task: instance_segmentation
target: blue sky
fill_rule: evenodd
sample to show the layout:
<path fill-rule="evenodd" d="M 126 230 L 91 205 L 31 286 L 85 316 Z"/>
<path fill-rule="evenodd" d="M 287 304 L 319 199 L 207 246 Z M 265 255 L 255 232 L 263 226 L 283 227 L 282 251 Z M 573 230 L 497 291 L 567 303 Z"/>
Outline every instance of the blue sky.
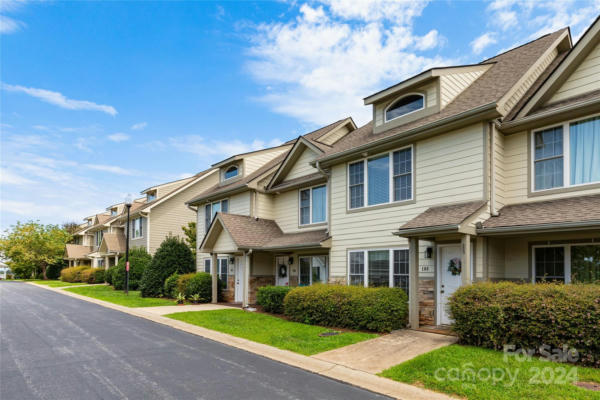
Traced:
<path fill-rule="evenodd" d="M 280 143 L 348 115 L 360 124 L 368 122 L 371 110 L 361 104 L 363 97 L 432 66 L 475 62 L 552 31 L 569 25 L 576 40 L 600 11 L 600 0 L 548 2 L 488 1 L 394 1 L 352 0 L 241 2 L 94 2 L 14 1 L 1 2 L 0 21 L 1 223 L 2 230 L 20 220 L 38 219 L 46 224 L 80 220 L 147 187 L 192 174 L 229 155 Z"/>

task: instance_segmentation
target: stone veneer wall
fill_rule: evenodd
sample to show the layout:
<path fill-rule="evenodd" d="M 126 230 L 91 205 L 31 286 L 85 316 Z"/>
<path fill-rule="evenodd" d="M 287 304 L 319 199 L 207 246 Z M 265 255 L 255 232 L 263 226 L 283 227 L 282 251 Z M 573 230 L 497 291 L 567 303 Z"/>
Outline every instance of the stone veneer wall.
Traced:
<path fill-rule="evenodd" d="M 419 325 L 435 325 L 435 279 L 419 279 L 419 289 L 418 293 L 419 303 Z"/>
<path fill-rule="evenodd" d="M 222 293 L 223 301 L 228 302 L 234 302 L 235 300 L 235 277 L 233 274 L 229 274 L 231 275 L 228 275 L 227 284 L 227 289 L 222 290 Z"/>
<path fill-rule="evenodd" d="M 266 276 L 250 276 L 250 285 L 249 300 L 249 304 L 256 304 L 256 295 L 259 288 L 265 286 L 271 285 L 275 285 L 275 275 L 268 275 Z"/>

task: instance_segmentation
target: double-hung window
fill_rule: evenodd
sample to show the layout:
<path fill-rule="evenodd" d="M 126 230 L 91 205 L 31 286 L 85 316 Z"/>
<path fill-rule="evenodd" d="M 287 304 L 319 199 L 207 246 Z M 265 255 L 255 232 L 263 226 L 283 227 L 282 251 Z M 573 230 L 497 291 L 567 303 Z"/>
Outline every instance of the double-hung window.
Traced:
<path fill-rule="evenodd" d="M 95 232 L 95 244 L 96 246 L 100 246 L 103 237 L 104 231 L 100 230 Z"/>
<path fill-rule="evenodd" d="M 143 228 L 142 217 L 134 218 L 131 222 L 131 238 L 134 239 L 139 238 L 143 236 Z"/>
<path fill-rule="evenodd" d="M 350 209 L 354 209 L 382 204 L 405 201 L 413 199 L 413 146 L 405 148 L 365 159 L 348 165 L 348 201 Z"/>
<path fill-rule="evenodd" d="M 223 282 L 224 288 L 228 288 L 228 259 L 226 258 L 219 258 L 218 261 L 219 270 L 218 271 L 218 275 L 219 279 Z"/>
<path fill-rule="evenodd" d="M 328 277 L 327 274 L 327 256 L 303 256 L 299 258 L 299 286 L 307 286 L 321 282 L 327 282 Z"/>
<path fill-rule="evenodd" d="M 409 284 L 409 280 L 408 249 L 374 249 L 372 250 L 353 250 L 349 252 L 349 284 L 368 287 L 394 287 L 403 288 L 408 294 Z"/>
<path fill-rule="evenodd" d="M 532 137 L 533 183 L 532 191 L 538 191 L 600 182 L 600 115 L 592 118 L 567 122 L 563 124 L 538 131 L 533 132 Z"/>
<path fill-rule="evenodd" d="M 300 190 L 299 197 L 299 213 L 300 225 L 306 225 L 326 222 L 327 199 L 326 201 L 327 193 L 326 185 L 322 185 L 306 189 Z"/>
<path fill-rule="evenodd" d="M 224 213 L 228 212 L 228 199 L 215 202 L 206 204 L 205 207 L 204 222 L 205 220 L 205 230 L 207 233 L 213 219 L 217 212 L 224 212 Z"/>
<path fill-rule="evenodd" d="M 206 258 L 205 260 L 204 258 L 204 272 L 209 273 L 211 273 L 211 260 L 210 258 Z"/>
<path fill-rule="evenodd" d="M 533 282 L 550 281 L 555 281 L 567 283 L 575 282 L 592 283 L 600 283 L 600 244 L 596 243 L 579 243 L 575 244 L 550 245 L 533 246 Z"/>

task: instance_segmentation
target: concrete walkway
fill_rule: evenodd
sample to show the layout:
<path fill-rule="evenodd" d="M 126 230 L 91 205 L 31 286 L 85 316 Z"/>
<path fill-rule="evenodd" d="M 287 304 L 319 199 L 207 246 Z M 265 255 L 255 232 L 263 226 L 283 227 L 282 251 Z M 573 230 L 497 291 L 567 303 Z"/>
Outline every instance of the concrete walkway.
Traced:
<path fill-rule="evenodd" d="M 377 393 L 398 399 L 413 400 L 453 400 L 451 396 L 381 377 L 371 373 L 335 362 L 323 360 L 266 345 L 169 318 L 148 311 L 149 307 L 131 308 L 96 299 L 55 288 L 29 283 L 36 286 L 68 296 L 116 310 L 196 335 L 240 349 L 283 363 L 355 386 Z"/>
<path fill-rule="evenodd" d="M 240 309 L 224 305 L 216 304 L 197 304 L 195 305 L 181 305 L 167 306 L 145 307 L 140 307 L 132 308 L 133 310 L 137 310 L 147 312 L 158 315 L 164 315 L 181 312 L 198 311 L 207 311 L 227 309 Z"/>
<path fill-rule="evenodd" d="M 312 357 L 374 374 L 411 359 L 417 356 L 457 342 L 456 337 L 411 330 L 399 330 L 377 338 L 317 354 Z"/>

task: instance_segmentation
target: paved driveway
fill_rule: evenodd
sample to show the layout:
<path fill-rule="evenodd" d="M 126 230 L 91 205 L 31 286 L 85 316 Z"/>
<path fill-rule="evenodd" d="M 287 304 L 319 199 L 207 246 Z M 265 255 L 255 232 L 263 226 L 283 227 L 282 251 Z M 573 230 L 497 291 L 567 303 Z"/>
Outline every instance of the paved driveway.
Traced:
<path fill-rule="evenodd" d="M 372 393 L 286 365 L 152 322 L 19 282 L 0 282 L 0 400 L 51 399 L 227 399 L 357 399 L 384 398 Z"/>

